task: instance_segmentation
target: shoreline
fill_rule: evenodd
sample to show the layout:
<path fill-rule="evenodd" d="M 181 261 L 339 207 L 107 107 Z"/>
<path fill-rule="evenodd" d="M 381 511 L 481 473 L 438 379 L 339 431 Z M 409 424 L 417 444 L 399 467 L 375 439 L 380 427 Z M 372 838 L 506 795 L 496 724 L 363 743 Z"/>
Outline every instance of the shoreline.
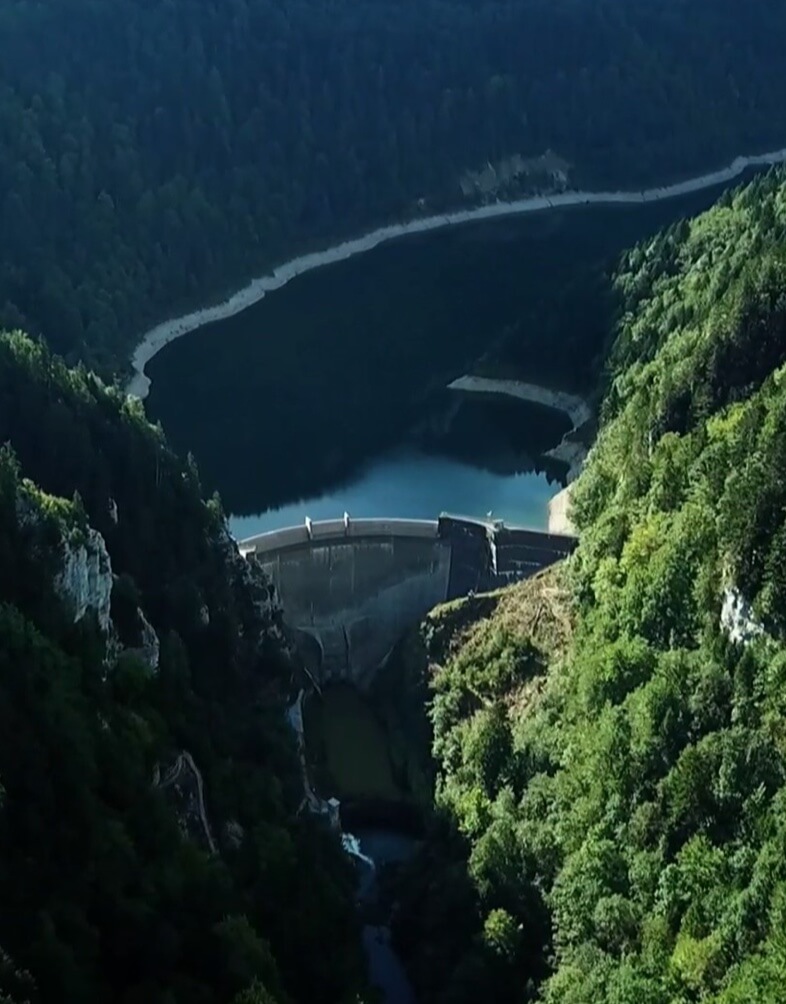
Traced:
<path fill-rule="evenodd" d="M 569 524 L 566 508 L 557 515 L 552 516 L 552 505 L 570 486 L 580 474 L 587 452 L 586 446 L 581 442 L 571 438 L 575 434 L 592 419 L 593 413 L 587 401 L 581 396 L 564 391 L 554 390 L 538 385 L 511 379 L 481 377 L 466 375 L 451 382 L 447 389 L 467 393 L 509 396 L 522 401 L 539 404 L 563 413 L 572 421 L 572 427 L 558 444 L 543 455 L 568 465 L 567 484 L 549 503 L 548 527 L 551 533 L 552 520 L 561 521 L 566 528 Z M 568 528 L 552 532 L 573 533 Z"/>
<path fill-rule="evenodd" d="M 548 532 L 552 534 L 559 534 L 576 536 L 576 529 L 570 517 L 570 502 L 572 483 L 568 485 L 553 496 L 548 503 Z"/>
<path fill-rule="evenodd" d="M 151 382 L 145 371 L 146 364 L 168 344 L 210 323 L 224 320 L 239 313 L 263 299 L 266 293 L 277 290 L 296 277 L 317 268 L 348 259 L 397 238 L 473 222 L 583 205 L 639 205 L 683 196 L 732 181 L 749 168 L 772 166 L 786 162 L 786 148 L 751 157 L 738 156 L 726 167 L 671 185 L 629 192 L 603 192 L 567 191 L 550 195 L 531 196 L 510 202 L 500 202 L 385 226 L 321 251 L 308 253 L 284 263 L 265 275 L 253 280 L 223 302 L 159 323 L 142 336 L 133 353 L 131 361 L 134 372 L 126 387 L 126 393 L 143 399 L 147 397 Z"/>
<path fill-rule="evenodd" d="M 573 424 L 573 431 L 591 419 L 592 411 L 586 401 L 580 396 L 563 391 L 554 390 L 538 385 L 519 380 L 465 375 L 452 381 L 448 386 L 448 390 L 472 394 L 475 393 L 511 397 L 526 402 L 542 405 L 562 413 L 568 417 Z"/>

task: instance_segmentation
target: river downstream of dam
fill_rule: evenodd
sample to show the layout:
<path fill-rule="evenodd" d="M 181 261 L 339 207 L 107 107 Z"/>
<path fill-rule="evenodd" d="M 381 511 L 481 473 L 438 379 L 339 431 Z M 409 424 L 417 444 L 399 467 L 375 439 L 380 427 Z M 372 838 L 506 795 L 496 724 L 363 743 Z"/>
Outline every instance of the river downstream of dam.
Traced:
<path fill-rule="evenodd" d="M 554 210 L 524 218 L 502 218 L 398 239 L 356 256 L 300 275 L 243 312 L 205 326 L 166 346 L 147 366 L 153 383 L 146 407 L 152 419 L 160 419 L 174 447 L 195 456 L 206 491 L 218 490 L 238 540 L 285 526 L 341 516 L 434 519 L 443 511 L 479 518 L 489 516 L 538 529 L 546 526 L 547 503 L 567 471 L 543 463 L 543 453 L 557 444 L 572 424 L 545 406 L 484 398 L 468 402 L 446 388 L 465 372 L 524 380 L 581 395 L 591 390 L 613 315 L 611 277 L 620 253 L 671 223 L 709 207 L 722 191 L 717 187 L 658 204 Z M 381 923 L 365 928 L 365 947 L 387 1004 L 410 1004 L 414 1001 Z M 344 759 L 355 762 L 362 747 L 358 714 L 351 715 L 357 735 L 341 729 L 341 742 L 355 746 Z M 376 844 L 361 840 L 358 850 L 373 860 Z"/>

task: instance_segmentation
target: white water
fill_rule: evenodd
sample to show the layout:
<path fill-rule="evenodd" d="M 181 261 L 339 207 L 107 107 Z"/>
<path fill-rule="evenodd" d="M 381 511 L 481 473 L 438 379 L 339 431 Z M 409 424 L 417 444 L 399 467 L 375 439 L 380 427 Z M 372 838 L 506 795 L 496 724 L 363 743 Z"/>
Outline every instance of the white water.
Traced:
<path fill-rule="evenodd" d="M 373 859 L 362 852 L 359 839 L 351 833 L 345 832 L 341 836 L 343 850 L 349 855 L 359 860 L 368 866 L 375 871 L 375 863 Z"/>
<path fill-rule="evenodd" d="M 363 928 L 363 946 L 368 959 L 370 981 L 380 990 L 385 1004 L 416 1004 L 415 994 L 404 969 L 391 944 L 390 931 L 387 926 L 366 924 Z M 415 844 L 411 839 L 383 831 L 367 831 L 360 838 L 350 833 L 342 833 L 342 844 L 345 852 L 367 866 L 367 870 L 360 883 L 359 898 L 360 903 L 375 897 L 376 864 L 375 857 L 382 863 L 405 861 L 412 853 Z M 374 857 L 364 854 L 361 846 L 365 846 Z"/>
<path fill-rule="evenodd" d="M 341 261 L 370 250 L 383 243 L 399 237 L 435 230 L 448 226 L 489 219 L 581 205 L 643 204 L 685 195 L 734 180 L 749 168 L 786 163 L 786 148 L 757 156 L 738 157 L 725 168 L 667 186 L 632 192 L 597 192 L 569 191 L 548 196 L 536 196 L 510 202 L 502 202 L 387 226 L 322 251 L 301 256 L 278 267 L 271 274 L 255 279 L 224 302 L 161 323 L 144 334 L 132 356 L 134 374 L 127 386 L 127 393 L 146 398 L 151 381 L 144 371 L 147 363 L 167 344 L 209 323 L 220 321 L 241 312 L 261 300 L 267 293 L 280 288 L 296 276 L 328 264 Z"/>

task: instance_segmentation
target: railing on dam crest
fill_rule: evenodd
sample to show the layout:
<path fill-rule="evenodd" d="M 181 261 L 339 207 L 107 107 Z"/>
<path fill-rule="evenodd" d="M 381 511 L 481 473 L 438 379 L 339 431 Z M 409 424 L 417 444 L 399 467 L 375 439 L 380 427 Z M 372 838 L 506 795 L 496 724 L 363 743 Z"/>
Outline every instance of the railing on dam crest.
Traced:
<path fill-rule="evenodd" d="M 394 518 L 353 518 L 346 514 L 340 519 L 313 521 L 307 518 L 302 524 L 269 531 L 241 540 L 238 544 L 242 554 L 255 553 L 260 556 L 291 547 L 339 538 L 363 538 L 386 537 L 433 539 L 445 536 L 447 528 L 460 526 L 493 535 L 501 533 L 527 534 L 540 539 L 544 543 L 551 541 L 560 550 L 571 551 L 575 539 L 566 535 L 547 533 L 521 526 L 509 525 L 502 520 L 486 519 L 461 515 L 442 513 L 437 520 Z"/>
<path fill-rule="evenodd" d="M 311 668 L 319 679 L 346 678 L 361 682 L 380 665 L 403 632 L 441 602 L 493 589 L 528 577 L 569 555 L 577 542 L 571 537 L 506 525 L 503 521 L 442 514 L 437 520 L 387 519 L 351 519 L 347 513 L 342 519 L 311 522 L 262 534 L 240 541 L 241 554 L 255 558 L 272 581 L 283 604 L 286 621 L 297 631 L 303 652 L 310 652 Z"/>

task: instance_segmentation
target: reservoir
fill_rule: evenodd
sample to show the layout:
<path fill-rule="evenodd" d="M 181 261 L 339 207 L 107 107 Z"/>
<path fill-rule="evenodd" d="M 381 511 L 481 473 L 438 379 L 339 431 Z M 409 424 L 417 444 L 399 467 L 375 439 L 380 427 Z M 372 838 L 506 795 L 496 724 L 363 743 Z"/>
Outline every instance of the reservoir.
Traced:
<path fill-rule="evenodd" d="M 240 314 L 209 324 L 166 346 L 147 366 L 154 383 L 146 405 L 152 418 L 160 419 L 175 448 L 195 455 L 206 491 L 219 490 L 238 539 L 284 526 L 342 516 L 434 519 L 443 511 L 544 528 L 547 502 L 559 486 L 547 479 L 540 457 L 568 431 L 571 423 L 540 405 L 483 397 L 466 401 L 446 387 L 464 373 L 510 378 L 586 396 L 593 388 L 615 313 L 611 280 L 620 254 L 668 224 L 709 207 L 722 190 L 717 188 L 654 204 L 547 211 L 534 216 L 473 223 L 391 241 L 363 254 L 301 274 Z M 407 753 L 370 702 L 351 686 L 332 686 L 306 704 L 306 734 L 313 782 L 320 794 L 374 806 L 407 801 L 399 775 Z M 414 994 L 390 938 L 390 905 L 379 895 L 378 874 L 415 853 L 413 840 L 393 823 L 376 822 L 376 827 L 345 834 L 345 846 L 358 862 L 358 900 L 371 979 L 387 1004 L 415 1004 Z"/>
<path fill-rule="evenodd" d="M 167 346 L 147 365 L 153 382 L 146 409 L 161 422 L 175 449 L 195 455 L 206 492 L 219 491 L 237 537 L 329 515 L 435 517 L 443 510 L 470 515 L 487 514 L 537 527 L 545 524 L 545 501 L 558 488 L 533 472 L 533 446 L 556 445 L 564 431 L 549 409 L 517 403 L 472 402 L 457 416 L 447 384 L 472 368 L 581 393 L 594 384 L 596 361 L 613 312 L 609 278 L 622 251 L 671 222 L 709 207 L 722 189 L 715 188 L 654 204 L 549 210 L 526 217 L 499 218 L 397 239 L 351 258 L 303 273 L 239 314 L 204 326 Z"/>
<path fill-rule="evenodd" d="M 669 224 L 708 208 L 723 190 L 722 185 L 658 203 L 550 210 L 526 217 L 499 218 L 404 237 L 298 275 L 237 315 L 216 320 L 167 345 L 147 364 L 153 387 L 146 406 L 178 450 L 194 454 L 205 490 L 219 490 L 236 539 L 283 527 L 342 516 L 435 519 L 440 512 L 499 519 L 537 529 L 546 526 L 546 503 L 555 490 L 555 470 L 542 458 L 571 428 L 565 417 L 542 405 L 447 390 L 463 374 L 523 382 L 587 398 L 595 388 L 616 315 L 613 276 L 621 254 Z M 344 681 L 310 693 L 305 708 L 306 772 L 319 796 L 340 798 L 345 831 L 350 808 L 356 815 L 341 840 L 357 866 L 357 900 L 370 979 L 385 1004 L 416 1004 L 415 993 L 390 934 L 396 907 L 384 889 L 384 875 L 417 853 L 417 843 L 403 824 L 402 809 L 418 810 L 428 769 L 418 771 L 418 760 L 428 757 L 428 725 L 423 706 L 414 717 L 376 678 L 371 697 Z"/>
<path fill-rule="evenodd" d="M 453 510 L 459 501 L 462 515 L 484 517 L 488 512 L 512 525 L 523 525 L 536 529 L 546 529 L 546 507 L 557 486 L 550 484 L 545 475 L 527 472 L 510 474 L 492 472 L 452 458 L 402 450 L 377 458 L 362 466 L 355 478 L 331 489 L 323 495 L 292 503 L 256 515 L 231 517 L 230 524 L 233 535 L 239 540 L 280 527 L 302 524 L 307 515 L 313 520 L 334 519 L 345 511 L 358 518 L 385 517 L 395 514 L 399 518 L 432 519 L 441 512 Z"/>

